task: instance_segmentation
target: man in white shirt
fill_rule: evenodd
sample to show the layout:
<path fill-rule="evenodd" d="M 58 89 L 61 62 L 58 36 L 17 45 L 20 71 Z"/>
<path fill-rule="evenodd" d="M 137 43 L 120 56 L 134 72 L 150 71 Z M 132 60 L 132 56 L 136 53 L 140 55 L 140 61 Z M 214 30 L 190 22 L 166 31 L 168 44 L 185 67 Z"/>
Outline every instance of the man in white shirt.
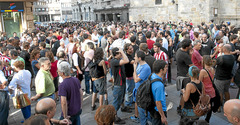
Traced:
<path fill-rule="evenodd" d="M 82 43 L 81 48 L 82 52 L 85 52 L 87 49 L 87 44 L 88 42 L 92 42 L 94 44 L 94 48 L 96 48 L 95 43 L 91 40 L 88 39 L 88 34 L 84 33 L 86 34 L 83 34 L 84 42 Z"/>
<path fill-rule="evenodd" d="M 124 49 L 125 41 L 124 40 L 125 36 L 125 32 L 124 31 L 120 31 L 122 32 L 119 32 L 119 39 L 115 40 L 110 47 L 110 49 L 117 47 L 118 48 Z"/>
<path fill-rule="evenodd" d="M 62 36 L 62 40 L 61 38 L 60 41 L 61 43 L 63 41 L 66 47 L 68 45 L 69 41 L 67 37 L 66 38 L 66 34 L 63 34 Z"/>
<path fill-rule="evenodd" d="M 95 44 L 98 44 L 98 40 L 99 36 L 97 30 L 95 29 L 92 34 L 91 37 L 93 42 L 94 40 Z"/>
<path fill-rule="evenodd" d="M 167 51 L 168 49 L 168 42 L 166 38 L 164 37 L 164 33 L 162 32 L 160 32 L 160 38 L 164 41 L 162 43 L 162 47 L 164 47 Z"/>

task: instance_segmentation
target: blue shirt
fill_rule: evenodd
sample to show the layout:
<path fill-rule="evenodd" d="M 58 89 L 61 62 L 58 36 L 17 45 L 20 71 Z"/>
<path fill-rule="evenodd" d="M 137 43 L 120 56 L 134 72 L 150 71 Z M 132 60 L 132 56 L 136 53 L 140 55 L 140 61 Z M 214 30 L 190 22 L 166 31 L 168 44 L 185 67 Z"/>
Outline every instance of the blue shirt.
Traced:
<path fill-rule="evenodd" d="M 102 40 L 103 36 L 101 36 L 98 38 L 98 43 L 100 48 L 101 46 L 101 38 Z"/>
<path fill-rule="evenodd" d="M 135 89 L 139 89 L 138 88 L 144 81 L 148 79 L 148 78 L 151 73 L 151 69 L 149 65 L 147 64 L 142 65 L 138 64 L 136 71 L 138 76 L 141 80 L 135 84 Z"/>
<path fill-rule="evenodd" d="M 157 81 L 153 83 L 152 84 L 152 90 L 154 101 L 154 102 L 159 101 L 161 101 L 162 106 L 162 110 L 165 111 L 167 110 L 166 103 L 165 95 L 165 91 L 164 84 L 162 82 L 158 81 Z M 153 73 L 151 77 L 151 80 L 155 79 L 158 78 L 156 79 L 161 79 L 162 81 L 162 78 L 157 75 L 154 73 Z M 157 111 L 158 111 L 157 107 L 155 105 L 154 109 Z"/>

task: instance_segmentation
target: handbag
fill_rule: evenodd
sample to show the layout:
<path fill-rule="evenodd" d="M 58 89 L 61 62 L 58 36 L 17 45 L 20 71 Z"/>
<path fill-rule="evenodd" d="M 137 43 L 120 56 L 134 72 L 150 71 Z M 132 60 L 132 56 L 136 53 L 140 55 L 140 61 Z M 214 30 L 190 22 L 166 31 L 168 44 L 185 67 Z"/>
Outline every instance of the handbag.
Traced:
<path fill-rule="evenodd" d="M 18 89 L 15 89 L 15 96 L 12 98 L 13 102 L 14 108 L 19 109 L 26 107 L 32 104 L 31 103 L 31 102 L 29 98 L 28 99 L 28 94 L 26 93 L 22 93 L 22 91 Z"/>
<path fill-rule="evenodd" d="M 194 85 L 200 96 L 199 95 L 199 100 L 196 106 L 194 104 L 190 98 L 190 100 L 193 106 L 193 111 L 198 117 L 199 115 L 199 117 L 204 115 L 209 112 L 211 108 L 210 101 L 210 96 L 203 93 L 203 90 L 201 94 L 200 92 L 194 83 L 191 83 Z"/>
<path fill-rule="evenodd" d="M 214 96 L 213 103 L 212 110 L 214 113 L 217 112 L 217 111 L 219 108 L 221 104 L 221 98 L 219 92 L 214 83 L 214 82 L 211 77 L 209 73 L 206 69 L 203 70 L 206 70 L 207 74 L 208 72 L 209 77 L 212 82 L 213 87 L 215 91 L 215 98 Z"/>

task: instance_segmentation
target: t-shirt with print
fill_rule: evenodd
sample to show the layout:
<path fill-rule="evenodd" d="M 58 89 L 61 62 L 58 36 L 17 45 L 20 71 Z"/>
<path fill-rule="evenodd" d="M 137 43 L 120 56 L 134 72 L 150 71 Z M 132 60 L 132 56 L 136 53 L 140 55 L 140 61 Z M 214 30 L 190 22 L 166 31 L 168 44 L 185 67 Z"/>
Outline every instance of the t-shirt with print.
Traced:
<path fill-rule="evenodd" d="M 208 40 L 206 41 L 208 42 L 202 42 L 202 46 L 200 50 L 201 51 L 199 51 L 202 56 L 207 55 L 211 55 L 211 51 L 215 46 L 215 45 L 212 41 Z"/>
<path fill-rule="evenodd" d="M 191 60 L 194 65 L 199 68 L 200 71 L 203 67 L 202 63 L 200 62 L 204 59 L 203 58 L 197 50 L 193 48 L 193 52 Z"/>
<path fill-rule="evenodd" d="M 192 63 L 191 59 L 190 57 L 188 53 L 188 52 L 183 51 L 180 47 L 180 50 L 179 48 L 176 54 L 177 70 L 177 76 L 185 76 L 186 78 L 188 71 L 190 63 L 191 65 Z"/>
<path fill-rule="evenodd" d="M 118 59 L 114 58 L 113 60 L 112 58 L 110 65 L 111 63 L 112 72 L 114 79 L 114 85 L 121 86 L 126 84 L 126 77 L 124 65 L 120 66 L 119 63 L 120 63 L 120 59 Z"/>
<path fill-rule="evenodd" d="M 76 78 L 75 77 L 72 77 L 64 79 L 62 83 L 59 86 L 59 96 L 65 96 L 67 101 L 68 113 L 67 115 L 70 116 L 76 115 L 80 110 L 81 108 L 81 100 L 80 93 L 81 85 L 80 81 Z"/>

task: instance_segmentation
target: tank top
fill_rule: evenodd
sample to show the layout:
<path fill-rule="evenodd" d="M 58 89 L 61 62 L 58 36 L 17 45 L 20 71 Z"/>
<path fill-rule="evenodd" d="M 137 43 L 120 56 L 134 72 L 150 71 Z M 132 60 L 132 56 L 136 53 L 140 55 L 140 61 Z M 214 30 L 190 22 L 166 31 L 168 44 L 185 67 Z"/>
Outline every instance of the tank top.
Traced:
<path fill-rule="evenodd" d="M 208 95 L 212 98 L 214 98 L 216 96 L 215 93 L 215 89 L 213 87 L 212 82 L 208 74 L 206 78 L 205 76 L 202 80 L 203 83 L 205 88 L 205 93 Z M 208 71 L 212 79 L 213 79 L 214 75 L 213 73 L 212 75 L 212 73 Z"/>
<path fill-rule="evenodd" d="M 97 65 L 97 78 L 99 78 L 103 76 L 105 76 L 103 66 L 101 66 Z M 102 61 L 100 60 L 99 60 L 95 62 L 99 63 L 98 64 Z"/>
<path fill-rule="evenodd" d="M 196 107 L 197 102 L 198 104 L 200 94 L 199 94 L 197 90 L 193 93 L 190 93 L 190 96 L 187 102 L 185 102 L 184 107 L 186 109 L 192 109 L 193 106 L 190 100 L 192 100 L 193 103 Z M 197 83 L 191 81 L 191 84 L 193 84 L 197 87 L 200 92 L 202 92 L 202 82 L 198 83 L 200 84 L 195 84 Z"/>

